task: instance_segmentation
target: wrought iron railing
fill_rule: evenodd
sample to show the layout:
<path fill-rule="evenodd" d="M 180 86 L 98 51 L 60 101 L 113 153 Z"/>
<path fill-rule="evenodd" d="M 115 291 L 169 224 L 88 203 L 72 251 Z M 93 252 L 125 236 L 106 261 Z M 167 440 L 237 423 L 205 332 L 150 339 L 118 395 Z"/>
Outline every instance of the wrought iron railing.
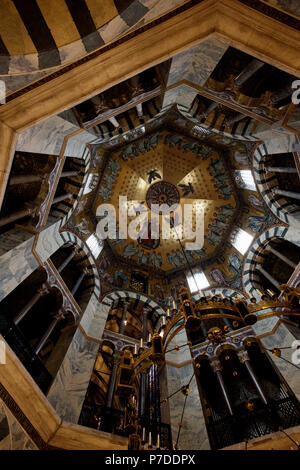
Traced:
<path fill-rule="evenodd" d="M 40 388 L 43 393 L 47 392 L 52 381 L 52 377 L 51 375 L 39 358 L 31 349 L 26 338 L 19 329 L 8 317 L 0 313 L 0 333 L 22 363 L 32 377 Z"/>
<path fill-rule="evenodd" d="M 269 405 L 259 407 L 251 411 L 246 410 L 238 413 L 234 416 L 230 416 L 217 420 L 211 420 L 207 425 L 208 433 L 212 449 L 219 449 L 259 437 L 278 431 L 280 427 L 286 429 L 300 424 L 300 405 L 296 398 L 292 396 L 288 396 L 279 400 L 270 401 Z"/>
<path fill-rule="evenodd" d="M 109 408 L 104 405 L 98 405 L 91 403 L 84 403 L 78 423 L 80 425 L 89 427 L 109 433 L 112 433 L 121 436 L 129 437 L 128 435 L 124 430 L 124 412 L 120 410 Z M 150 430 L 153 444 L 156 445 L 158 432 L 160 436 L 160 447 L 172 450 L 172 445 L 171 430 L 170 425 L 164 423 L 152 422 L 145 418 L 141 418 L 140 422 L 141 428 L 145 428 L 146 431 L 145 436 L 148 441 L 149 433 Z"/>

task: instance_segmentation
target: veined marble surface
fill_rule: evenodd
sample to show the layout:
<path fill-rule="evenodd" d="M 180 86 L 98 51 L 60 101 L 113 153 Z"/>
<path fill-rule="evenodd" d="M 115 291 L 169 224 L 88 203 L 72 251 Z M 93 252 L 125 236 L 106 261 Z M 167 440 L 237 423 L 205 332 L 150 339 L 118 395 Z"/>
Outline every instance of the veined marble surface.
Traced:
<path fill-rule="evenodd" d="M 59 155 L 65 136 L 80 128 L 58 116 L 53 116 L 27 129 L 20 133 L 17 140 L 16 149 L 18 151 L 31 152 L 52 155 Z"/>
<path fill-rule="evenodd" d="M 0 450 L 37 450 L 35 445 L 28 437 L 20 425 L 16 420 L 10 411 L 0 399 L 0 425 L 2 432 L 0 435 Z"/>
<path fill-rule="evenodd" d="M 226 42 L 215 38 L 207 38 L 204 41 L 173 57 L 168 80 L 167 87 L 184 79 L 201 86 L 203 86 L 229 46 Z M 164 100 L 163 107 L 175 102 L 189 108 L 192 104 L 193 100 L 198 91 L 186 86 L 180 86 L 166 92 Z"/>
<path fill-rule="evenodd" d="M 99 347 L 99 344 L 88 340 L 84 337 L 79 328 L 75 334 L 61 366 L 47 396 L 50 402 L 62 419 L 72 423 L 77 424 L 92 373 Z"/>
<path fill-rule="evenodd" d="M 80 133 L 69 139 L 66 148 L 65 152 L 65 156 L 70 157 L 74 157 L 81 158 L 84 152 L 87 143 L 92 143 L 95 139 L 96 141 L 96 136 L 86 131 L 84 131 Z"/>
<path fill-rule="evenodd" d="M 281 348 L 286 347 L 290 348 L 293 342 L 300 339 L 300 330 L 283 324 L 280 324 L 278 328 L 274 334 L 260 339 L 265 348 L 270 349 L 277 347 Z M 271 360 L 282 375 L 299 400 L 300 398 L 300 369 L 280 358 L 274 357 L 271 353 L 267 352 Z M 290 349 L 283 349 L 281 352 L 283 357 L 292 363 L 292 353 L 296 350 Z"/>
<path fill-rule="evenodd" d="M 110 305 L 106 305 L 97 301 L 95 295 L 90 301 L 84 314 L 81 321 L 81 325 L 85 331 L 88 336 L 97 340 L 101 339 L 110 309 Z"/>
<path fill-rule="evenodd" d="M 39 234 L 35 249 L 42 262 L 44 262 L 65 243 L 58 230 L 60 226 L 61 222 L 60 220 L 52 225 L 46 228 Z"/>
<path fill-rule="evenodd" d="M 32 252 L 32 247 L 34 239 L 33 237 L 9 251 L 0 257 L 0 301 L 5 297 L 13 290 L 37 268 L 38 264 Z"/>
<path fill-rule="evenodd" d="M 191 381 L 190 386 L 190 393 L 187 398 L 180 436 L 178 444 L 179 449 L 194 450 L 209 450 L 210 448 L 199 392 L 196 377 L 191 380 L 194 372 L 194 368 L 192 364 L 187 364 L 181 367 L 176 367 L 169 364 L 166 365 L 167 377 L 167 384 L 168 394 L 170 395 Z M 169 399 L 169 408 L 173 442 L 176 443 L 178 432 L 178 425 L 180 422 L 185 398 L 183 394 L 179 392 Z M 190 349 L 188 347 L 167 353 L 166 360 L 178 364 L 191 360 Z M 172 349 L 176 345 L 180 346 L 187 343 L 187 337 L 184 329 L 170 342 L 168 349 Z"/>

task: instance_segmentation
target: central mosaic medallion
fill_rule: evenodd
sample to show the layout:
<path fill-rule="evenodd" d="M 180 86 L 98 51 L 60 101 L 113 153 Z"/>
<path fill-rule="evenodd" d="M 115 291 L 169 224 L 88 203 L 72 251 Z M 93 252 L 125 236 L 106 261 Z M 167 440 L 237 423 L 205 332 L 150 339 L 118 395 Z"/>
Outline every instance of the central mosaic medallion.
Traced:
<path fill-rule="evenodd" d="M 170 207 L 174 205 L 175 210 L 180 201 L 180 195 L 178 190 L 174 184 L 164 181 L 159 181 L 150 186 L 147 192 L 146 197 L 146 202 L 149 208 L 155 213 L 159 213 L 159 211 L 153 207 L 154 204 L 160 206 L 164 204 Z M 161 211 L 162 215 L 165 211 Z M 168 213 L 168 210 L 166 210 L 165 213 Z"/>

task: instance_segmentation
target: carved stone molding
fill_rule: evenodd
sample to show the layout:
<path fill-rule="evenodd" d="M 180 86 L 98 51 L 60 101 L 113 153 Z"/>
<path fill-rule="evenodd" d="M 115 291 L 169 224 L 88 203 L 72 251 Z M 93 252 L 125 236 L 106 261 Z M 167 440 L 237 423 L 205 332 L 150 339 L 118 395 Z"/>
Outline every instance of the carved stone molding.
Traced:
<path fill-rule="evenodd" d="M 135 345 L 139 345 L 139 340 L 136 340 L 120 334 L 105 329 L 102 337 L 102 341 L 106 340 L 109 341 L 114 344 L 115 347 L 117 351 L 121 351 L 125 349 L 126 347 L 130 347 L 134 348 Z"/>
<path fill-rule="evenodd" d="M 1 383 L 0 384 L 0 397 L 13 415 L 17 421 L 24 430 L 29 437 L 34 443 L 38 448 L 40 450 L 59 450 L 59 449 L 51 446 L 46 443 L 28 419 L 14 400 Z"/>
<path fill-rule="evenodd" d="M 55 192 L 59 175 L 63 165 L 63 159 L 57 158 L 55 165 L 49 176 L 47 183 L 48 183 L 48 191 L 46 197 L 40 206 L 37 213 L 38 213 L 39 219 L 36 225 L 36 230 L 40 231 L 42 227 L 45 226 L 49 212 L 51 207 L 51 203 Z"/>
<path fill-rule="evenodd" d="M 62 294 L 63 302 L 61 308 L 66 312 L 70 311 L 73 315 L 75 324 L 80 318 L 81 312 L 79 307 L 76 303 L 67 287 L 61 278 L 58 272 L 51 261 L 49 260 L 45 262 L 44 261 L 43 266 L 46 271 L 47 275 L 47 283 L 49 287 L 54 287 L 58 289 Z"/>
<path fill-rule="evenodd" d="M 221 362 L 217 359 L 210 361 L 211 369 L 212 367 L 213 372 L 222 371 L 222 367 Z"/>

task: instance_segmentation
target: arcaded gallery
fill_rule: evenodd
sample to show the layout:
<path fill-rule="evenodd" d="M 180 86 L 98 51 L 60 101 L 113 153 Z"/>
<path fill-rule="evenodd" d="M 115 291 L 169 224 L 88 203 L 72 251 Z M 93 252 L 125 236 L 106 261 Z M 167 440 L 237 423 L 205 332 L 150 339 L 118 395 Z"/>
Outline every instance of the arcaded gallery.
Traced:
<path fill-rule="evenodd" d="M 0 450 L 70 450 L 134 451 L 300 450 L 300 0 L 0 0 Z"/>

